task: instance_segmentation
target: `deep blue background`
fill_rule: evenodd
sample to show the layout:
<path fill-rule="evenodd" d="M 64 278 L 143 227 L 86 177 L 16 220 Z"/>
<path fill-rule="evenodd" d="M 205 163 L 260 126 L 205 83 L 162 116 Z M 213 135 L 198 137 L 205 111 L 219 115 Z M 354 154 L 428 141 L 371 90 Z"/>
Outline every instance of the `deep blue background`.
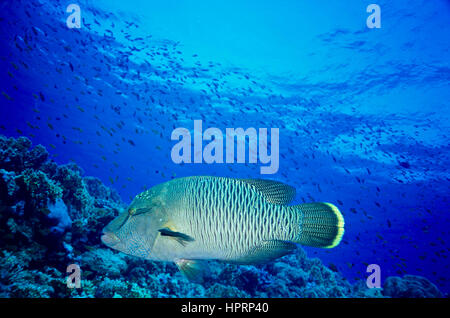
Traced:
<path fill-rule="evenodd" d="M 0 5 L 0 133 L 9 136 L 25 135 L 47 147 L 56 162 L 63 163 L 73 160 L 83 168 L 86 174 L 98 177 L 117 190 L 127 203 L 142 190 L 176 176 L 207 175 L 260 178 L 259 165 L 192 164 L 176 165 L 170 160 L 171 132 L 176 126 L 193 130 L 193 119 L 202 119 L 204 127 L 280 128 L 280 171 L 269 177 L 297 187 L 297 202 L 326 201 L 336 203 L 346 218 L 346 232 L 342 245 L 332 250 L 307 249 L 309 256 L 318 256 L 327 264 L 333 263 L 349 279 L 366 279 L 366 265 L 374 263 L 381 265 L 382 276 L 410 274 L 424 275 L 445 291 L 449 292 L 449 174 L 450 26 L 450 5 L 448 1 L 378 1 L 382 11 L 382 29 L 367 29 L 367 2 L 363 1 L 219 1 L 79 1 L 83 20 L 82 29 L 68 29 L 65 23 L 68 1 L 2 1 Z"/>

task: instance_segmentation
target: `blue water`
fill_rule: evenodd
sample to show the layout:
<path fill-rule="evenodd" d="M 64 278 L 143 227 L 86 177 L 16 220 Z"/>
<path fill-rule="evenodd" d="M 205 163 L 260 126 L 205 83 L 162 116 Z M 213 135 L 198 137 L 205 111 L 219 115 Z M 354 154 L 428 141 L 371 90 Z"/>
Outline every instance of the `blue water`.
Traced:
<path fill-rule="evenodd" d="M 351 281 L 366 278 L 367 264 L 380 264 L 382 276 L 412 274 L 425 276 L 445 292 L 450 291 L 448 251 L 450 176 L 449 172 L 450 30 L 450 3 L 446 1 L 378 1 L 381 11 L 381 28 L 369 29 L 366 24 L 368 2 L 360 1 L 238 1 L 77 1 L 81 9 L 82 24 L 80 30 L 66 27 L 68 1 L 15 1 L 0 2 L 0 133 L 9 136 L 28 136 L 36 144 L 43 144 L 57 163 L 76 162 L 89 175 L 96 176 L 118 191 L 126 203 L 144 189 L 175 177 L 194 175 L 211 175 L 250 178 L 265 177 L 285 182 L 297 188 L 297 202 L 325 201 L 336 203 L 346 219 L 346 233 L 339 247 L 329 250 L 307 248 L 308 255 L 320 257 L 326 264 L 333 264 Z M 261 164 L 174 164 L 170 155 L 175 142 L 170 139 L 173 128 L 184 127 L 192 131 L 194 119 L 202 119 L 204 128 L 280 128 L 280 166 L 276 175 L 260 175 Z"/>

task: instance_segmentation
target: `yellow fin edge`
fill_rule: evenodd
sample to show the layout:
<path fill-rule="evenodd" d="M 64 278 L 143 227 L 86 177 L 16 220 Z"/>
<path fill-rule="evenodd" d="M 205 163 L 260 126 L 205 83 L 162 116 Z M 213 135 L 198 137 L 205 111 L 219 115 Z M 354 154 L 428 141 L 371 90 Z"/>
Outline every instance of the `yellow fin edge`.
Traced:
<path fill-rule="evenodd" d="M 324 202 L 324 204 L 330 207 L 333 212 L 336 216 L 338 221 L 337 224 L 338 231 L 335 238 L 330 245 L 323 247 L 326 248 L 333 248 L 337 246 L 341 241 L 343 237 L 345 231 L 344 228 L 344 224 L 345 224 L 343 216 L 337 207 L 333 204 Z"/>

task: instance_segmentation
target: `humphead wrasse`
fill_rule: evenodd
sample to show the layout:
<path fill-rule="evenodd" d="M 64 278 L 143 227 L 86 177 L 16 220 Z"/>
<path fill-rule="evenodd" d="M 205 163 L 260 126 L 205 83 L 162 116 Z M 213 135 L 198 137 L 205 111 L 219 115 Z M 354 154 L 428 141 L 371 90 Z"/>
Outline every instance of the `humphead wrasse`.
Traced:
<path fill-rule="evenodd" d="M 129 208 L 105 227 L 101 238 L 104 244 L 121 252 L 155 261 L 173 261 L 190 280 L 197 281 L 201 280 L 200 260 L 215 260 L 238 264 L 254 264 L 267 262 L 292 252 L 298 244 L 324 248 L 332 248 L 338 245 L 344 233 L 344 218 L 336 207 L 329 203 L 310 203 L 295 205 L 287 205 L 295 198 L 295 188 L 277 181 L 256 179 L 237 179 L 221 177 L 196 176 L 175 179 L 158 185 L 136 196 Z"/>

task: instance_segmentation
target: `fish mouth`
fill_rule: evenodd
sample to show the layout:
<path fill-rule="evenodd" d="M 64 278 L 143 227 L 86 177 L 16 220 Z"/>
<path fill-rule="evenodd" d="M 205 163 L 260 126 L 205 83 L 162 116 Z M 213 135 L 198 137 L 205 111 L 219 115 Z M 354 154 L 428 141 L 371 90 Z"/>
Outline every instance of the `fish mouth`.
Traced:
<path fill-rule="evenodd" d="M 101 236 L 101 241 L 106 245 L 110 247 L 112 247 L 116 245 L 120 242 L 120 240 L 114 233 L 110 232 L 103 232 L 103 233 Z"/>

